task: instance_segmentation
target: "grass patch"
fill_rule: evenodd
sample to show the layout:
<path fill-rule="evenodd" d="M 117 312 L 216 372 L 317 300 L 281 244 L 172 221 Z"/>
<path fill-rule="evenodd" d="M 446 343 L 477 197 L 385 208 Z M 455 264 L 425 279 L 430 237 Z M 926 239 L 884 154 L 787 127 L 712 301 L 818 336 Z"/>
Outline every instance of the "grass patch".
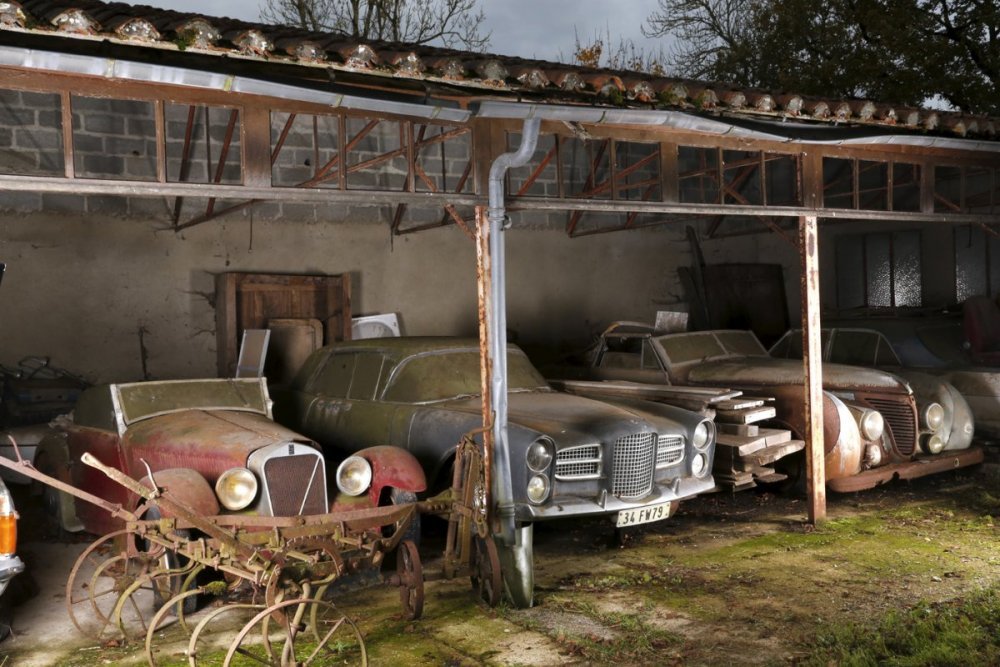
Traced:
<path fill-rule="evenodd" d="M 832 663 L 843 667 L 854 666 L 881 665 L 896 667 L 913 667 L 945 665 L 957 666 L 1000 665 L 1000 587 L 995 587 L 970 595 L 964 599 L 932 604 L 923 601 L 910 610 L 893 612 L 887 615 L 876 625 L 850 624 L 835 626 L 817 636 L 814 652 L 799 664 L 811 667 L 825 667 Z"/>

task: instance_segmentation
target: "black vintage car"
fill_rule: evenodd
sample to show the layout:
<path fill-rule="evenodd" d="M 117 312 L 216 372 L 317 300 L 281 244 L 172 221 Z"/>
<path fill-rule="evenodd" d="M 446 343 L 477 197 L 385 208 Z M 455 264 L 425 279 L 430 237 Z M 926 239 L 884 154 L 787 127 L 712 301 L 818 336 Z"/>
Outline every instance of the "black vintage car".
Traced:
<path fill-rule="evenodd" d="M 510 346 L 508 359 L 510 468 L 519 529 L 518 552 L 501 549 L 506 586 L 513 602 L 524 607 L 532 603 L 531 524 L 536 521 L 594 515 L 614 516 L 618 527 L 667 519 L 681 500 L 713 488 L 711 472 L 714 449 L 714 424 L 697 414 L 675 407 L 644 402 L 604 402 L 553 391 L 519 348 Z M 422 464 L 431 486 L 449 480 L 452 458 L 461 436 L 482 427 L 478 341 L 449 338 L 387 338 L 340 343 L 318 350 L 307 360 L 288 391 L 275 391 L 276 419 L 327 446 L 347 453 L 376 444 L 390 444 L 410 450 Z"/>

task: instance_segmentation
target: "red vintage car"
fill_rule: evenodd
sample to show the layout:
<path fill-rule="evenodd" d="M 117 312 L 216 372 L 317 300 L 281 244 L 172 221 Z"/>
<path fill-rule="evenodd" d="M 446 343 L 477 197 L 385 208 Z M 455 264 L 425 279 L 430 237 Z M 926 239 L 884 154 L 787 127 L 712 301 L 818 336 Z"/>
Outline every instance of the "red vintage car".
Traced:
<path fill-rule="evenodd" d="M 37 469 L 130 510 L 138 505 L 137 497 L 93 467 L 78 462 L 85 452 L 139 480 L 153 476 L 156 486 L 169 489 L 175 497 L 205 516 L 232 513 L 271 516 L 322 514 L 339 509 L 372 507 L 389 502 L 410 502 L 427 484 L 417 459 L 403 449 L 384 446 L 365 448 L 332 467 L 317 444 L 271 420 L 271 402 L 264 379 L 207 379 L 103 385 L 83 391 L 72 417 L 56 419 L 54 433 L 41 441 L 35 460 Z M 121 527 L 121 522 L 104 509 L 45 486 L 46 504 L 63 529 L 103 534 Z M 327 481 L 329 476 L 336 478 L 337 492 L 331 504 Z"/>

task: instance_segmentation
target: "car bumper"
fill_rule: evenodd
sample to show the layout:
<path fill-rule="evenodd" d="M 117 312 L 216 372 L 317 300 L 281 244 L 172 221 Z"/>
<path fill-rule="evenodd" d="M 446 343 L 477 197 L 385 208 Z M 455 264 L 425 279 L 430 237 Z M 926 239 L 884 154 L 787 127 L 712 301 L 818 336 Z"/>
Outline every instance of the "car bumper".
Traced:
<path fill-rule="evenodd" d="M 0 595 L 4 592 L 10 580 L 15 576 L 24 570 L 24 565 L 18 556 L 0 557 Z"/>
<path fill-rule="evenodd" d="M 518 504 L 517 509 L 517 521 L 533 521 L 552 520 L 586 516 L 615 515 L 620 511 L 633 509 L 670 501 L 679 501 L 713 490 L 716 484 L 710 475 L 704 478 L 684 478 L 671 485 L 655 485 L 650 494 L 638 500 L 626 501 L 609 494 L 596 497 L 563 496 L 542 505 Z"/>
<path fill-rule="evenodd" d="M 830 490 L 840 493 L 853 492 L 873 488 L 881 484 L 900 479 L 914 479 L 928 475 L 982 463 L 984 459 L 984 451 L 981 447 L 975 446 L 967 450 L 956 452 L 946 452 L 933 456 L 924 456 L 909 462 L 898 463 L 871 469 L 856 475 L 830 480 L 827 485 Z"/>

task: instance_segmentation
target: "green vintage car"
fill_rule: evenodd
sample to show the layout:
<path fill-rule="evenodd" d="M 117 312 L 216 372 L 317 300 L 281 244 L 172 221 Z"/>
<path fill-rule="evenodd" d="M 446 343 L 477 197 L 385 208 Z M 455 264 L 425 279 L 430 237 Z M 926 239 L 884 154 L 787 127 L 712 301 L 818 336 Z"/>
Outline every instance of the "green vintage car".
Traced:
<path fill-rule="evenodd" d="M 520 349 L 510 346 L 508 360 L 509 448 L 519 546 L 501 549 L 506 587 L 514 603 L 525 607 L 532 603 L 531 526 L 537 521 L 607 514 L 621 527 L 667 519 L 680 501 L 713 488 L 714 424 L 698 414 L 674 407 L 641 401 L 605 402 L 553 391 Z M 344 454 L 377 444 L 395 445 L 411 452 L 423 466 L 431 488 L 448 484 L 455 447 L 463 435 L 482 427 L 478 340 L 449 338 L 387 338 L 338 343 L 312 353 L 287 391 L 274 390 L 276 420 Z"/>

